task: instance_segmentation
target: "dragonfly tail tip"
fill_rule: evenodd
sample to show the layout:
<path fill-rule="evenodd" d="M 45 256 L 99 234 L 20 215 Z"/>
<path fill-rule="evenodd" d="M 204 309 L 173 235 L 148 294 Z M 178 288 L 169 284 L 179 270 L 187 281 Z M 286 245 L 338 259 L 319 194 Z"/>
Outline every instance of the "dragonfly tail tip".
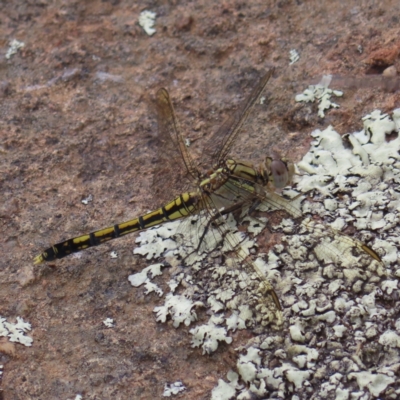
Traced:
<path fill-rule="evenodd" d="M 40 255 L 36 256 L 33 261 L 34 265 L 36 265 L 44 262 L 44 259 L 41 253 Z"/>

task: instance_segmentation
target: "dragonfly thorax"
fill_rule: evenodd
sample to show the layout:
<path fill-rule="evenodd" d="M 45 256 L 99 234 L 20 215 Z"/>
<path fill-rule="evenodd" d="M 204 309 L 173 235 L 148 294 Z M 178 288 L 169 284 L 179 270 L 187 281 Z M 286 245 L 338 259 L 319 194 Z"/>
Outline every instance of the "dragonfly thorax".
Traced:
<path fill-rule="evenodd" d="M 261 167 L 259 168 L 254 167 L 254 165 L 250 163 L 241 161 L 237 161 L 232 159 L 227 159 L 225 162 L 225 167 L 228 172 L 232 175 L 238 178 L 244 179 L 246 181 L 259 184 L 264 186 L 268 184 L 269 180 L 269 176 L 266 169 Z"/>

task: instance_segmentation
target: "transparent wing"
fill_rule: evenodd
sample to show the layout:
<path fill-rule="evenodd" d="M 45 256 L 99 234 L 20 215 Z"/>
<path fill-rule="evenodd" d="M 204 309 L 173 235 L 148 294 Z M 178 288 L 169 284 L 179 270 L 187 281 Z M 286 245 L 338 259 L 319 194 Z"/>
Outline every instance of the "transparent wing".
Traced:
<path fill-rule="evenodd" d="M 228 310 L 234 314 L 238 320 L 234 323 L 243 327 L 253 326 L 255 322 L 264 326 L 268 325 L 277 326 L 281 325 L 283 321 L 279 299 L 270 281 L 274 276 L 272 272 L 269 276 L 263 269 L 263 261 L 254 262 L 251 257 L 250 250 L 255 244 L 244 233 L 239 231 L 235 220 L 231 214 L 226 215 L 214 214 L 210 225 L 210 210 L 205 210 L 193 219 L 184 220 L 178 230 L 177 241 L 182 240 L 179 247 L 185 266 L 192 267 L 193 283 L 202 299 L 208 303 L 212 308 L 220 310 Z M 203 239 L 202 233 L 207 228 L 207 233 Z"/>
<path fill-rule="evenodd" d="M 210 145 L 206 146 L 207 150 L 206 152 L 212 154 L 212 160 L 215 166 L 222 160 L 226 159 L 231 150 L 234 143 L 249 115 L 260 97 L 270 78 L 273 73 L 274 69 L 270 69 L 253 90 L 249 97 L 244 103 L 212 136 L 210 140 Z"/>
<path fill-rule="evenodd" d="M 319 260 L 323 260 L 337 264 L 345 265 L 350 265 L 360 258 L 357 262 L 361 262 L 362 258 L 367 264 L 374 260 L 382 263 L 378 254 L 368 246 L 356 238 L 347 235 L 327 225 L 309 218 L 305 218 L 299 207 L 296 205 L 296 201 L 290 201 L 271 191 L 262 194 L 258 193 L 254 196 L 259 199 L 260 205 L 258 208 L 263 211 L 272 211 L 281 210 L 289 214 L 290 218 L 285 220 L 279 227 L 283 233 L 297 233 L 304 236 L 303 243 L 298 243 L 297 247 L 302 247 L 307 248 L 309 252 L 313 251 Z M 299 223 L 296 227 L 296 219 Z"/>
<path fill-rule="evenodd" d="M 382 263 L 378 255 L 370 248 L 360 241 L 319 222 L 303 217 L 302 213 L 294 201 L 290 201 L 273 192 L 267 192 L 253 183 L 254 191 L 249 190 L 250 186 L 234 184 L 227 182 L 224 192 L 218 191 L 207 198 L 208 204 L 206 209 L 193 220 L 184 221 L 180 228 L 183 245 L 192 244 L 188 254 L 184 256 L 184 263 L 197 271 L 195 282 L 203 288 L 207 288 L 207 295 L 212 297 L 209 303 L 222 303 L 225 308 L 242 312 L 246 310 L 262 325 L 279 325 L 282 321 L 280 302 L 271 281 L 277 281 L 280 274 L 276 268 L 280 266 L 284 272 L 285 265 L 295 265 L 299 270 L 308 269 L 322 270 L 329 276 L 343 278 L 352 285 L 356 279 L 367 282 L 372 273 L 366 272 L 367 266 L 382 272 Z M 270 212 L 283 211 L 290 218 L 281 220 L 280 224 L 272 228 L 285 234 L 281 245 L 275 250 L 275 256 L 266 263 L 262 261 L 254 262 L 249 255 L 249 249 L 255 244 L 238 230 L 232 215 L 214 211 L 221 202 L 226 201 L 228 191 L 234 196 L 234 201 L 247 211 L 256 203 L 262 211 Z M 208 234 L 202 239 L 202 234 L 206 229 Z M 227 210 L 234 204 L 227 202 Z M 216 256 L 216 250 L 221 255 L 219 260 Z M 207 271 L 203 272 L 207 264 Z"/>
<path fill-rule="evenodd" d="M 158 128 L 157 136 L 154 145 L 157 152 L 157 159 L 155 160 L 156 170 L 153 175 L 152 190 L 152 196 L 153 200 L 150 200 L 150 206 L 154 208 L 158 207 L 163 203 L 167 202 L 180 193 L 189 191 L 193 186 L 193 180 L 198 181 L 200 174 L 188 150 L 183 137 L 168 92 L 163 88 L 158 90 L 156 95 L 155 104 L 157 110 Z"/>
<path fill-rule="evenodd" d="M 165 142 L 162 144 L 166 145 L 169 137 L 173 144 L 175 151 L 179 152 L 180 156 L 183 161 L 187 171 L 193 179 L 199 179 L 201 175 L 188 151 L 177 120 L 168 92 L 165 88 L 162 88 L 157 91 L 156 98 L 156 103 L 158 114 L 158 122 L 159 136 Z M 162 152 L 166 148 L 160 149 Z"/>
<path fill-rule="evenodd" d="M 231 176 L 225 184 L 212 195 L 212 206 L 219 210 L 224 206 L 227 211 L 234 205 L 239 205 L 243 210 L 247 207 L 253 210 L 257 208 L 262 211 L 270 212 L 273 211 L 284 211 L 289 217 L 281 227 L 281 230 L 290 233 L 290 231 L 303 234 L 308 233 L 308 248 L 314 251 L 319 259 L 325 258 L 337 263 L 345 264 L 346 260 L 343 255 L 347 253 L 358 253 L 366 256 L 367 261 L 373 259 L 381 263 L 381 260 L 377 253 L 364 243 L 353 237 L 351 237 L 327 225 L 309 218 L 305 218 L 300 208 L 300 204 L 303 198 L 298 196 L 292 200 L 288 200 L 276 193 L 268 186 L 264 187 L 252 181 L 239 177 Z"/>

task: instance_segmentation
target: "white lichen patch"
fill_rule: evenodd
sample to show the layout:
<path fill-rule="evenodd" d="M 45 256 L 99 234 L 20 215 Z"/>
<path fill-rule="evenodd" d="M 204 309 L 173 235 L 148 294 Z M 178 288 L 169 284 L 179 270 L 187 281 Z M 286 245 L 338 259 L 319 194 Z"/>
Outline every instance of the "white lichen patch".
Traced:
<path fill-rule="evenodd" d="M 152 36 L 156 31 L 154 28 L 155 21 L 156 17 L 156 13 L 151 11 L 145 10 L 143 11 L 142 11 L 139 17 L 139 24 L 143 29 L 146 33 L 147 35 Z"/>
<path fill-rule="evenodd" d="M 140 272 L 135 274 L 129 275 L 128 279 L 133 287 L 138 287 L 144 284 L 146 289 L 146 294 L 153 292 L 157 293 L 160 297 L 164 294 L 161 288 L 150 280 L 151 279 L 162 274 L 161 269 L 164 264 L 158 263 L 145 268 Z"/>
<path fill-rule="evenodd" d="M 289 55 L 290 61 L 289 65 L 291 65 L 295 63 L 299 60 L 300 57 L 298 51 L 294 49 L 293 49 L 289 51 Z"/>
<path fill-rule="evenodd" d="M 218 342 L 224 341 L 228 344 L 232 343 L 232 338 L 227 335 L 226 329 L 221 326 L 223 322 L 223 318 L 216 316 L 212 316 L 208 322 L 208 323 L 191 329 L 190 332 L 193 336 L 192 341 L 192 347 L 199 347 L 201 346 L 203 350 L 203 354 L 209 354 L 215 351 L 218 347 Z"/>
<path fill-rule="evenodd" d="M 149 229 L 145 232 L 141 232 L 140 236 L 137 238 L 136 242 L 140 245 L 134 249 L 134 254 L 139 254 L 145 256 L 148 261 L 154 258 L 158 258 L 162 255 L 166 255 L 169 250 L 173 251 L 177 250 L 178 246 L 175 240 L 171 239 L 176 232 L 180 224 L 180 221 L 175 221 L 170 223 L 162 225 L 156 229 Z"/>
<path fill-rule="evenodd" d="M 157 315 L 157 321 L 161 322 L 165 322 L 169 316 L 173 321 L 173 325 L 176 329 L 182 322 L 188 327 L 192 322 L 197 320 L 197 316 L 194 308 L 203 304 L 199 302 L 195 303 L 183 296 L 179 295 L 174 295 L 170 293 L 166 295 L 166 300 L 164 305 L 159 307 L 155 307 L 154 311 Z"/>
<path fill-rule="evenodd" d="M 328 75 L 322 78 L 321 82 L 316 85 L 310 85 L 303 93 L 296 96 L 295 100 L 298 102 L 311 102 L 318 101 L 318 114 L 322 119 L 325 115 L 324 111 L 330 108 L 338 108 L 339 105 L 331 101 L 331 97 L 334 96 L 339 97 L 343 95 L 341 91 L 329 89 L 328 87 L 331 81 L 332 77 Z"/>
<path fill-rule="evenodd" d="M 247 355 L 240 355 L 237 364 L 237 369 L 243 381 L 247 383 L 253 382 L 256 377 L 258 368 L 261 363 L 260 350 L 255 347 L 251 347 L 247 349 Z"/>
<path fill-rule="evenodd" d="M 115 326 L 114 324 L 115 324 L 113 319 L 111 318 L 106 318 L 103 322 L 103 323 L 106 327 L 111 328 Z"/>
<path fill-rule="evenodd" d="M 86 205 L 90 204 L 88 203 L 93 201 L 93 197 L 90 193 L 87 197 L 81 200 L 82 204 Z"/>
<path fill-rule="evenodd" d="M 185 390 L 186 388 L 181 381 L 177 381 L 169 385 L 170 384 L 165 384 L 164 388 L 163 397 L 170 397 L 173 395 L 175 395 Z"/>
<path fill-rule="evenodd" d="M 9 59 L 21 49 L 25 47 L 25 43 L 17 40 L 15 39 L 14 39 L 10 42 L 9 47 L 5 55 L 5 59 Z"/>
<path fill-rule="evenodd" d="M 367 371 L 361 372 L 355 372 L 348 374 L 348 380 L 356 379 L 358 385 L 361 390 L 367 388 L 370 393 L 375 397 L 379 397 L 383 391 L 385 391 L 388 386 L 389 385 L 395 382 L 395 379 L 385 374 L 379 374 L 371 373 Z"/>
<path fill-rule="evenodd" d="M 229 371 L 227 375 L 228 383 L 219 378 L 218 384 L 212 391 L 211 400 L 229 400 L 235 397 L 237 391 L 244 387 L 238 383 L 239 375 L 233 371 Z"/>
<path fill-rule="evenodd" d="M 17 317 L 17 322 L 13 323 L 7 322 L 6 318 L 0 317 L 0 337 L 8 337 L 10 342 L 20 343 L 26 346 L 32 346 L 33 340 L 31 337 L 25 335 L 26 332 L 31 330 L 31 325 L 27 322 L 24 321 L 21 317 Z"/>

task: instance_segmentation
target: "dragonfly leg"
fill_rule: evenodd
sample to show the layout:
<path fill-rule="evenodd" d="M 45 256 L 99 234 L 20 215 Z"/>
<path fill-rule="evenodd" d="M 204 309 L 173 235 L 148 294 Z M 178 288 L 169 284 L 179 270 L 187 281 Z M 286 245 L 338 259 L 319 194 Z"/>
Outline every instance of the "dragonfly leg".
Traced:
<path fill-rule="evenodd" d="M 248 215 L 253 219 L 257 221 L 260 225 L 264 225 L 265 223 L 266 222 L 262 220 L 255 216 L 255 212 L 258 206 L 263 202 L 258 199 L 255 199 L 250 206 L 248 211 Z"/>
<path fill-rule="evenodd" d="M 200 249 L 202 243 L 212 223 L 213 223 L 219 218 L 222 216 L 229 214 L 242 208 L 244 202 L 240 202 L 242 203 L 235 204 L 227 208 L 220 211 L 209 220 L 206 225 L 200 238 L 199 243 L 196 250 L 198 252 Z"/>
<path fill-rule="evenodd" d="M 248 213 L 251 217 L 255 217 L 251 214 L 255 214 L 254 213 L 258 206 L 262 203 L 260 199 L 255 199 L 252 203 L 249 209 Z"/>

